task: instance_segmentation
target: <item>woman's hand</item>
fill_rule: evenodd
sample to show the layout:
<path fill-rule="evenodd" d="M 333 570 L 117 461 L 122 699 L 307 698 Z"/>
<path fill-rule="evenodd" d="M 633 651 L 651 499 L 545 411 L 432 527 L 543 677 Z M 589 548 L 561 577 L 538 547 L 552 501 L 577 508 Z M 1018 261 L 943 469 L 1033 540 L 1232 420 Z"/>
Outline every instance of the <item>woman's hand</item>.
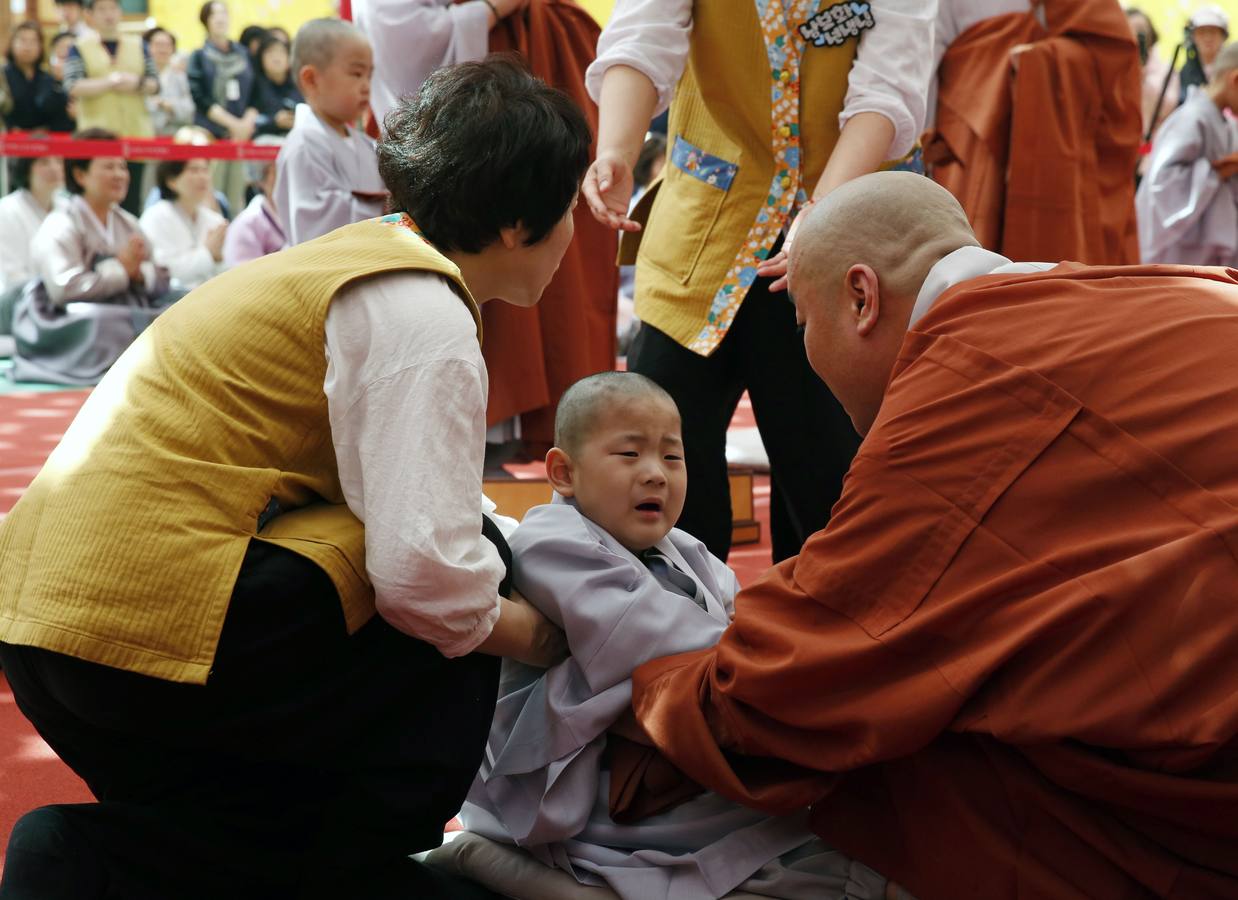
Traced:
<path fill-rule="evenodd" d="M 255 123 L 247 118 L 234 119 L 228 127 L 229 135 L 232 140 L 240 142 L 248 141 L 253 135 L 255 128 Z"/>
<path fill-rule="evenodd" d="M 548 668 L 566 659 L 569 651 L 564 633 L 514 589 L 510 598 L 500 598 L 500 614 L 489 635 L 476 649 L 484 654 L 507 657 L 535 667 Z"/>
<path fill-rule="evenodd" d="M 217 262 L 223 261 L 223 249 L 226 233 L 228 226 L 228 222 L 222 222 L 217 225 L 208 231 L 204 238 L 204 244 L 211 254 L 213 259 Z"/>
<path fill-rule="evenodd" d="M 115 258 L 121 263 L 132 282 L 141 280 L 141 264 L 147 257 L 146 244 L 142 237 L 136 234 L 131 236 L 123 248 L 117 253 Z"/>
<path fill-rule="evenodd" d="M 566 659 L 570 655 L 565 633 L 518 593 L 514 588 L 508 601 L 525 620 L 523 626 L 527 635 L 527 649 L 521 654 L 511 654 L 511 658 L 529 665 L 545 668 L 551 667 Z"/>
<path fill-rule="evenodd" d="M 787 273 L 790 249 L 799 225 L 805 214 L 812 205 L 812 201 L 808 201 L 801 209 L 792 222 L 780 251 L 763 262 L 757 268 L 757 276 L 775 279 L 768 288 L 772 293 L 786 290 L 788 282 Z"/>
<path fill-rule="evenodd" d="M 631 166 L 625 159 L 617 155 L 599 155 L 587 171 L 582 184 L 582 193 L 589 208 L 596 220 L 610 228 L 621 231 L 636 232 L 641 230 L 641 225 L 629 218 L 627 214 L 634 188 L 634 180 Z"/>

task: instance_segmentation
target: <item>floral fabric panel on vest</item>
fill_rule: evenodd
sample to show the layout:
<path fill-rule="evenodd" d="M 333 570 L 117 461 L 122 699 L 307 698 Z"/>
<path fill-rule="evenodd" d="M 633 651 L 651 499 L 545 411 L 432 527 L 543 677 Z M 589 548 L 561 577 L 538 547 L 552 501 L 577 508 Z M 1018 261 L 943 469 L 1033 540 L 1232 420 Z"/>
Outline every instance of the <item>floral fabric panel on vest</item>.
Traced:
<path fill-rule="evenodd" d="M 798 26 L 816 18 L 820 0 L 755 0 L 767 52 L 771 90 L 771 135 L 776 170 L 766 199 L 739 253 L 714 297 L 705 326 L 687 348 L 706 356 L 716 349 L 725 336 L 748 290 L 755 280 L 757 266 L 768 257 L 779 235 L 796 207 L 808 198 L 800 182 L 800 62 L 807 41 Z M 836 4 L 850 9 L 852 3 Z"/>
<path fill-rule="evenodd" d="M 401 227 L 413 233 L 425 243 L 430 246 L 432 246 L 421 230 L 406 212 L 399 212 L 385 215 L 378 218 L 377 221 L 385 225 Z"/>

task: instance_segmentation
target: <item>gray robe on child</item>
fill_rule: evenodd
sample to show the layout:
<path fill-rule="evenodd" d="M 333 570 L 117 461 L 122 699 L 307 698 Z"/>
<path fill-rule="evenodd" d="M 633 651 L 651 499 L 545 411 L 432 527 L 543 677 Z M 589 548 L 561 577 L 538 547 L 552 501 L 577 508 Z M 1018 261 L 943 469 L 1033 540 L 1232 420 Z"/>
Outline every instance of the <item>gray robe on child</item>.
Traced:
<path fill-rule="evenodd" d="M 884 897 L 884 878 L 819 843 L 806 826 L 806 816 L 771 817 L 706 792 L 666 812 L 630 825 L 616 824 L 609 816 L 609 780 L 603 761 L 607 729 L 631 706 L 631 672 L 646 660 L 714 645 L 727 625 L 738 585 L 733 573 L 698 541 L 676 528 L 655 547 L 696 583 L 695 600 L 662 584 L 641 561 L 567 501 L 530 510 L 510 542 L 514 557 L 513 583 L 531 603 L 564 629 L 573 656 L 546 672 L 506 664 L 484 762 L 460 817 L 466 829 L 493 840 L 520 845 L 544 863 L 568 871 L 584 884 L 607 885 L 619 896 L 633 900 L 718 898 L 737 888 L 774 897 Z"/>
<path fill-rule="evenodd" d="M 1141 257 L 1143 263 L 1231 266 L 1238 262 L 1238 178 L 1223 180 L 1212 167 L 1212 163 L 1238 150 L 1238 126 L 1227 118 L 1203 90 L 1196 90 L 1189 99 L 1166 119 L 1157 133 L 1150 161 L 1135 197 Z"/>
<path fill-rule="evenodd" d="M 142 283 L 132 282 L 117 255 L 134 235 L 145 242 L 137 219 L 116 205 L 111 209 L 107 222 L 102 224 L 79 195 L 64 206 L 48 214 L 31 241 L 31 257 L 38 274 L 15 303 L 12 331 L 16 342 L 13 376 L 18 381 L 37 381 L 80 386 L 95 385 L 130 344 L 165 307 L 169 285 L 168 270 L 148 260 L 141 264 Z"/>
<path fill-rule="evenodd" d="M 296 106 L 293 127 L 279 151 L 274 199 L 290 247 L 326 234 L 343 226 L 384 214 L 386 188 L 379 174 L 375 142 L 360 130 L 350 127 L 346 138 L 319 119 L 307 103 Z"/>

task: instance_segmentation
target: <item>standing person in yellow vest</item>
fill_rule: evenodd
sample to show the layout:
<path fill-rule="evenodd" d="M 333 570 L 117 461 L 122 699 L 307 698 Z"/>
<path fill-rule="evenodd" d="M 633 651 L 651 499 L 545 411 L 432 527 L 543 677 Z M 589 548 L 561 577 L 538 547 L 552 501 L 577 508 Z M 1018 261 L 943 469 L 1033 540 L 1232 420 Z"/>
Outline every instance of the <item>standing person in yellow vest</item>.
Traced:
<path fill-rule="evenodd" d="M 771 528 L 775 561 L 796 554 L 805 538 L 825 525 L 859 440 L 846 414 L 808 365 L 785 289 L 784 232 L 799 211 L 837 186 L 883 166 L 917 168 L 916 144 L 924 122 L 937 0 L 879 0 L 832 3 L 826 0 L 618 0 L 586 80 L 600 107 L 598 153 L 581 190 L 596 218 L 624 232 L 620 261 L 636 263 L 635 312 L 643 324 L 628 355 L 629 368 L 653 378 L 674 397 L 681 412 L 690 487 L 680 525 L 725 560 L 730 545 L 731 515 L 725 447 L 727 425 L 746 388 L 772 465 Z M 650 118 L 670 105 L 668 165 L 628 218 L 633 170 Z"/>
<path fill-rule="evenodd" d="M 482 487 L 487 379 L 480 343 L 480 304 L 500 300 L 525 307 L 536 304 L 572 237 L 574 200 L 589 159 L 590 131 L 579 108 L 511 61 L 495 59 L 441 69 L 389 116 L 379 164 L 397 213 L 353 225 L 222 274 L 186 296 L 145 331 L 96 388 L 42 471 L 0 526 L 0 661 L 22 711 L 100 799 L 92 805 L 45 807 L 25 815 L 11 834 L 0 898 L 30 898 L 469 897 L 408 859 L 409 853 L 437 846 L 480 764 L 496 697 L 499 655 L 544 667 L 567 653 L 560 631 L 504 585 L 511 557 L 497 528 L 484 515 Z"/>
<path fill-rule="evenodd" d="M 154 133 L 145 97 L 159 93 L 158 73 L 141 36 L 120 34 L 121 10 L 118 0 L 84 0 L 94 31 L 78 37 L 65 62 L 64 86 L 70 97 L 76 101 L 76 120 L 79 129 L 102 128 L 123 137 L 151 137 Z M 130 162 L 130 190 L 121 206 L 133 215 L 141 215 L 142 164 Z"/>

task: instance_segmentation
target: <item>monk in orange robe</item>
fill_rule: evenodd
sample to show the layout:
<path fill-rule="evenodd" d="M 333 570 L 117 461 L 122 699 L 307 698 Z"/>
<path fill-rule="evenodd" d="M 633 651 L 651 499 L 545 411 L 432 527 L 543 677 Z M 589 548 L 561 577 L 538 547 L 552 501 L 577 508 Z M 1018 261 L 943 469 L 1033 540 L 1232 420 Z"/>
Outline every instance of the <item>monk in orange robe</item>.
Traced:
<path fill-rule="evenodd" d="M 489 376 L 488 425 L 520 415 L 522 436 L 534 453 L 546 451 L 554 442 L 554 411 L 565 389 L 582 377 L 615 368 L 619 274 L 616 264 L 617 234 L 596 221 L 583 203 L 575 211 L 575 235 L 563 262 L 535 309 L 483 310 L 486 339 L 483 349 Z M 598 109 L 585 89 L 584 72 L 595 57 L 600 28 L 590 14 L 571 0 L 532 0 L 524 10 L 501 20 L 489 35 L 491 52 L 518 51 L 535 75 L 569 95 L 580 106 L 596 136 Z"/>
<path fill-rule="evenodd" d="M 1134 201 L 1134 175 L 1141 138 L 1141 68 L 1137 48 L 1118 0 L 1038 0 L 1022 12 L 999 15 L 978 22 L 953 39 L 939 67 L 936 125 L 925 145 L 925 158 L 934 179 L 954 193 L 965 209 L 981 245 L 1015 260 L 1074 260 L 1092 264 L 1126 264 L 1139 262 Z"/>
<path fill-rule="evenodd" d="M 649 662 L 634 674 L 635 716 L 667 758 L 691 778 L 728 797 L 775 814 L 810 805 L 813 827 L 825 841 L 905 886 L 921 900 L 1209 898 L 1238 897 L 1238 549 L 1238 363 L 1238 273 L 1228 269 L 1017 264 L 979 247 L 956 200 L 930 180 L 903 173 L 879 173 L 840 187 L 809 213 L 792 249 L 790 281 L 810 360 L 865 436 L 827 528 L 737 598 L 735 620 L 715 648 Z"/>

